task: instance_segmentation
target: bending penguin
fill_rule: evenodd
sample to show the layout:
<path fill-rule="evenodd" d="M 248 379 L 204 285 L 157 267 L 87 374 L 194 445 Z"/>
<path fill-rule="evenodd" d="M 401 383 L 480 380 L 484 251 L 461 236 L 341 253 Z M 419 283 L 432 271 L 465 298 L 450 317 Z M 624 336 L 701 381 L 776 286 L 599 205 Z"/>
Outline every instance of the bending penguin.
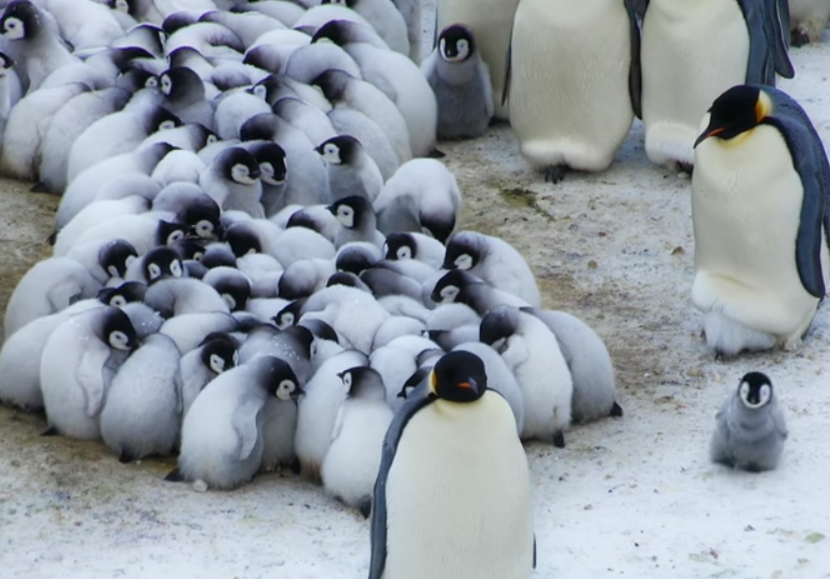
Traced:
<path fill-rule="evenodd" d="M 371 524 L 371 558 L 369 578 L 429 579 L 528 579 L 535 568 L 535 546 L 529 473 L 526 457 L 516 431 L 516 422 L 508 404 L 501 395 L 489 388 L 483 360 L 469 352 L 457 351 L 444 355 L 434 366 L 423 389 L 416 388 L 396 416 L 386 435 L 379 474 L 375 485 Z M 442 484 L 436 484 L 436 474 L 440 474 Z"/>
<path fill-rule="evenodd" d="M 786 78 L 793 78 L 794 71 L 787 55 L 786 32 L 781 23 L 781 0 L 737 1 L 707 0 L 696 2 L 677 2 L 673 0 L 637 0 L 646 11 L 643 19 L 641 60 L 642 74 L 642 117 L 645 128 L 645 146 L 647 155 L 652 162 L 659 164 L 678 164 L 687 171 L 694 160 L 694 140 L 706 109 L 717 96 L 736 84 L 764 84 L 775 86 L 775 72 Z"/>
<path fill-rule="evenodd" d="M 808 329 L 830 281 L 830 212 L 830 168 L 820 137 L 802 108 L 790 96 L 772 87 L 743 85 L 731 88 L 716 99 L 711 108 L 708 123 L 696 143 L 695 168 L 692 179 L 692 213 L 694 230 L 696 274 L 691 294 L 693 303 L 704 315 L 704 330 L 708 345 L 722 356 L 733 356 L 744 350 L 765 350 L 780 345 L 789 350 L 797 348 Z"/>
<path fill-rule="evenodd" d="M 506 92 L 510 103 L 510 121 L 519 141 L 521 154 L 530 164 L 545 171 L 545 181 L 560 182 L 568 168 L 586 171 L 602 171 L 610 166 L 618 149 L 629 132 L 635 115 L 639 110 L 639 37 L 633 0 L 610 2 L 606 0 L 585 0 L 575 3 L 565 0 L 521 0 L 515 14 Z"/>

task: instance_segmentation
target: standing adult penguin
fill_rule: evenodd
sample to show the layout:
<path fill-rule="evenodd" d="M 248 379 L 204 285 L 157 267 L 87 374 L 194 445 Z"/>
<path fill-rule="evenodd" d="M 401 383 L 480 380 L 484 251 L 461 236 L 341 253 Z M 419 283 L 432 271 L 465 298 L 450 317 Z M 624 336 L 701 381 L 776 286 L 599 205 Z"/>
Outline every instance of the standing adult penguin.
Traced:
<path fill-rule="evenodd" d="M 490 70 L 495 114 L 496 119 L 509 120 L 509 103 L 502 102 L 502 96 L 505 92 L 505 82 L 511 43 L 512 28 L 520 0 L 438 0 L 436 12 L 436 34 L 451 24 L 463 24 L 470 28 L 479 40 L 481 55 Z M 550 14 L 559 14 L 563 11 L 551 7 Z M 568 13 L 575 8 L 569 4 L 564 11 Z"/>
<path fill-rule="evenodd" d="M 586 171 L 602 171 L 610 166 L 618 149 L 629 132 L 639 101 L 639 38 L 633 0 L 583 0 L 576 4 L 567 0 L 521 0 L 516 11 L 511 48 L 509 79 L 510 121 L 519 141 L 521 154 L 528 162 L 545 171 L 545 181 L 560 182 L 568 168 Z M 494 76 L 498 71 L 491 66 Z"/>
<path fill-rule="evenodd" d="M 792 78 L 794 71 L 788 57 L 778 0 L 740 1 L 704 0 L 697 2 L 677 2 L 673 0 L 638 1 L 647 5 L 642 27 L 642 116 L 645 128 L 645 148 L 649 159 L 658 164 L 679 162 L 682 168 L 688 169 L 694 160 L 694 141 L 707 108 L 720 93 L 737 84 L 764 84 L 775 86 L 775 71 L 787 78 Z"/>
<path fill-rule="evenodd" d="M 708 125 L 697 140 L 692 185 L 692 213 L 694 229 L 696 274 L 692 291 L 692 302 L 704 315 L 704 328 L 708 345 L 721 355 L 732 356 L 743 350 L 764 350 L 781 344 L 786 349 L 795 349 L 808 329 L 830 281 L 830 168 L 820 137 L 802 108 L 784 92 L 768 86 L 744 85 L 731 88 L 716 99 L 711 108 Z"/>
<path fill-rule="evenodd" d="M 372 545 L 369 579 L 420 579 L 426 577 L 433 579 L 528 579 L 535 566 L 535 546 L 529 473 L 525 454 L 516 432 L 516 422 L 508 404 L 498 393 L 489 388 L 483 362 L 473 354 L 457 350 L 442 357 L 429 374 L 425 396 L 411 396 L 396 416 L 385 437 L 380 469 L 374 490 L 371 539 Z M 440 476 L 441 484 L 436 484 L 436 475 Z"/>

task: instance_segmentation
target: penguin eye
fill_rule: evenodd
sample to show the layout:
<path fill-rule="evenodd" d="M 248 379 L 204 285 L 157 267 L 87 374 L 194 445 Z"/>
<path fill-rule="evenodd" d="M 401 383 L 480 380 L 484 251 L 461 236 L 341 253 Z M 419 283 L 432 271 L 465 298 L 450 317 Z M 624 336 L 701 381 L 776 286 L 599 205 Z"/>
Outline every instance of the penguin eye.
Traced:
<path fill-rule="evenodd" d="M 770 401 L 771 395 L 771 391 L 768 385 L 764 385 L 760 388 L 759 395 L 759 405 L 763 405 Z"/>
<path fill-rule="evenodd" d="M 23 24 L 19 19 L 13 17 L 7 19 L 4 24 L 3 35 L 7 36 L 11 40 L 17 40 L 25 37 L 25 28 Z"/>
<path fill-rule="evenodd" d="M 474 261 L 472 257 L 468 254 L 463 254 L 456 259 L 454 263 L 457 269 L 462 270 L 467 270 L 471 269 L 474 265 Z"/>
<path fill-rule="evenodd" d="M 206 140 L 206 145 L 211 145 L 218 142 L 218 137 L 215 135 L 211 134 L 210 136 L 209 134 Z"/>
<path fill-rule="evenodd" d="M 172 82 L 169 76 L 165 75 L 161 77 L 160 89 L 164 94 L 169 96 L 172 91 Z"/>
<path fill-rule="evenodd" d="M 457 42 L 456 46 L 457 52 L 456 60 L 461 61 L 465 60 L 468 56 L 470 52 L 469 48 L 469 44 L 466 39 L 462 39 Z"/>
<path fill-rule="evenodd" d="M 123 296 L 116 294 L 109 301 L 109 305 L 116 307 L 124 307 L 127 303 L 126 299 Z"/>
<path fill-rule="evenodd" d="M 397 250 L 396 255 L 399 260 L 412 259 L 412 254 L 411 249 L 407 246 L 402 246 Z"/>
<path fill-rule="evenodd" d="M 196 228 L 197 234 L 201 237 L 207 237 L 213 234 L 214 230 L 214 225 L 210 222 L 206 220 L 201 220 L 196 224 Z"/>
<path fill-rule="evenodd" d="M 213 372 L 217 374 L 221 374 L 225 370 L 224 365 L 224 360 L 219 356 L 213 353 L 210 357 L 210 368 Z"/>
<path fill-rule="evenodd" d="M 227 293 L 224 293 L 220 295 L 222 298 L 228 306 L 231 311 L 234 311 L 236 308 L 236 301 L 231 295 Z"/>
<path fill-rule="evenodd" d="M 179 260 L 174 260 L 170 265 L 170 273 L 175 277 L 182 277 L 183 271 L 181 263 Z"/>
<path fill-rule="evenodd" d="M 342 378 L 342 380 L 343 384 L 347 387 L 351 387 L 352 383 L 352 377 L 351 373 L 345 373 Z"/>
<path fill-rule="evenodd" d="M 116 330 L 110 333 L 108 339 L 109 344 L 112 348 L 125 351 L 130 349 L 130 339 L 124 332 Z"/>
<path fill-rule="evenodd" d="M 328 163 L 336 165 L 341 163 L 339 148 L 335 145 L 331 143 L 325 145 L 323 155 L 324 160 Z"/>
<path fill-rule="evenodd" d="M 161 122 L 159 126 L 159 131 L 170 130 L 176 128 L 176 123 L 172 120 L 166 120 L 162 122 Z"/>
<path fill-rule="evenodd" d="M 354 225 L 354 210 L 350 207 L 346 205 L 341 205 L 337 211 L 337 217 L 340 222 L 347 228 L 352 228 Z"/>
<path fill-rule="evenodd" d="M 290 400 L 290 394 L 296 389 L 296 385 L 290 380 L 283 380 L 278 386 L 276 394 L 276 397 L 281 400 Z"/>
<path fill-rule="evenodd" d="M 158 279 L 161 275 L 161 268 L 155 263 L 150 263 L 147 267 L 148 272 L 151 280 Z"/>
<path fill-rule="evenodd" d="M 317 340 L 313 340 L 310 347 L 310 353 L 312 357 L 316 355 L 318 350 L 317 344 Z"/>
<path fill-rule="evenodd" d="M 183 239 L 184 237 L 184 232 L 180 230 L 176 230 L 169 234 L 167 238 L 166 244 L 171 245 Z"/>
<path fill-rule="evenodd" d="M 155 77 L 149 77 L 145 82 L 145 87 L 148 88 L 154 88 L 158 87 L 158 79 Z"/>

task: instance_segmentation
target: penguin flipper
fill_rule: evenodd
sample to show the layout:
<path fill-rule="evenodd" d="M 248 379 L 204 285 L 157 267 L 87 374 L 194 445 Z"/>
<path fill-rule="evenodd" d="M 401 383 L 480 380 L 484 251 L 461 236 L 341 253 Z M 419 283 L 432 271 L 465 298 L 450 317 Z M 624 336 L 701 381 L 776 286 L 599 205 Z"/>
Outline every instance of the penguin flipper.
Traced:
<path fill-rule="evenodd" d="M 399 442 L 405 427 L 411 418 L 421 409 L 432 402 L 433 398 L 428 395 L 426 390 L 420 390 L 420 396 L 414 396 L 417 389 L 412 392 L 407 400 L 395 416 L 384 438 L 382 450 L 382 456 L 378 474 L 374 487 L 371 514 L 371 554 L 369 575 L 368 579 L 381 579 L 384 573 L 387 550 L 387 520 L 386 497 L 386 484 Z"/>
<path fill-rule="evenodd" d="M 102 344 L 98 347 L 90 347 L 86 349 L 75 371 L 75 378 L 82 391 L 85 398 L 85 406 L 86 412 L 89 417 L 97 416 L 103 408 L 106 376 L 106 368 L 110 355 L 109 348 Z"/>
<path fill-rule="evenodd" d="M 628 15 L 630 23 L 630 41 L 631 59 L 629 71 L 629 90 L 632 108 L 636 117 L 642 120 L 642 80 L 641 57 L 641 23 L 645 13 L 648 4 L 648 0 L 625 0 L 625 5 Z"/>
<path fill-rule="evenodd" d="M 789 7 L 786 0 L 767 0 L 769 15 L 772 25 L 772 47 L 774 55 L 775 71 L 784 78 L 792 79 L 795 75 L 795 71 L 788 53 L 788 49 L 790 34 L 790 22 Z"/>
<path fill-rule="evenodd" d="M 786 41 L 781 30 L 781 21 L 778 0 L 765 0 L 758 2 L 751 0 L 737 0 L 744 15 L 749 35 L 750 45 L 745 84 L 762 84 L 775 87 L 775 75 L 776 71 L 786 78 L 792 78 L 795 74 L 787 53 Z"/>
<path fill-rule="evenodd" d="M 609 415 L 613 417 L 622 417 L 624 413 L 622 407 L 615 401 L 610 411 Z"/>
<path fill-rule="evenodd" d="M 258 440 L 259 433 L 257 427 L 257 415 L 262 407 L 262 403 L 252 398 L 244 401 L 238 406 L 233 415 L 232 422 L 234 428 L 237 434 L 239 443 L 239 448 L 237 459 L 242 461 L 248 458 L 251 454 Z"/>

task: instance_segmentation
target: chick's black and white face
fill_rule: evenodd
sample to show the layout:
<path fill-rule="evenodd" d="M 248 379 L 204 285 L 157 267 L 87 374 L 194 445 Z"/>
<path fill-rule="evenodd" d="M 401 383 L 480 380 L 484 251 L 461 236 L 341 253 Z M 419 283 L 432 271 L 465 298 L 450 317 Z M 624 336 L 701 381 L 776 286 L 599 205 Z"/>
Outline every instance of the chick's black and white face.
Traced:
<path fill-rule="evenodd" d="M 124 331 L 116 330 L 109 334 L 108 338 L 108 342 L 111 347 L 115 349 L 126 351 L 131 350 L 131 342 L 129 337 Z"/>
<path fill-rule="evenodd" d="M 209 360 L 209 366 L 212 371 L 217 374 L 220 374 L 226 370 L 225 364 L 225 360 L 221 356 L 217 354 L 211 354 Z"/>
<path fill-rule="evenodd" d="M 469 40 L 461 38 L 454 41 L 446 38 L 442 38 L 439 44 L 439 48 L 441 56 L 445 61 L 452 63 L 462 62 L 468 58 L 469 58 L 471 52 Z"/>
<path fill-rule="evenodd" d="M 158 127 L 158 131 L 162 131 L 175 129 L 177 125 L 175 121 L 168 119 L 161 122 Z"/>
<path fill-rule="evenodd" d="M 396 260 L 405 260 L 413 258 L 413 254 L 412 249 L 408 246 L 402 246 L 397 249 L 396 254 Z"/>
<path fill-rule="evenodd" d="M 351 388 L 353 381 L 353 377 L 351 372 L 345 372 L 341 374 L 341 380 L 343 384 L 346 388 L 347 389 Z"/>
<path fill-rule="evenodd" d="M 8 17 L 3 21 L 2 28 L 2 35 L 9 40 L 21 40 L 26 38 L 27 33 L 25 25 L 22 20 L 16 17 Z"/>
<path fill-rule="evenodd" d="M 455 302 L 460 292 L 460 287 L 453 285 L 447 285 L 440 290 L 439 294 L 441 298 L 441 303 L 451 303 Z"/>
<path fill-rule="evenodd" d="M 215 227 L 213 223 L 207 220 L 200 220 L 194 225 L 193 229 L 195 233 L 199 238 L 206 239 L 211 239 L 214 237 Z"/>
<path fill-rule="evenodd" d="M 350 229 L 355 226 L 355 210 L 351 207 L 347 205 L 340 205 L 337 209 L 335 215 L 339 222 L 345 227 Z"/>
<path fill-rule="evenodd" d="M 129 14 L 130 10 L 130 6 L 127 0 L 114 0 L 111 4 L 111 8 L 117 11 Z"/>
<path fill-rule="evenodd" d="M 280 382 L 276 390 L 275 396 L 280 400 L 284 401 L 288 401 L 292 399 L 292 395 L 297 391 L 297 385 L 293 380 L 285 379 Z"/>
<path fill-rule="evenodd" d="M 322 155 L 324 160 L 329 164 L 333 165 L 337 165 L 341 164 L 340 150 L 338 146 L 333 143 L 328 143 L 323 147 L 323 151 Z"/>
<path fill-rule="evenodd" d="M 173 89 L 173 84 L 172 80 L 168 74 L 163 74 L 160 78 L 159 87 L 162 93 L 168 96 L 170 95 Z"/>
<path fill-rule="evenodd" d="M 245 164 L 237 163 L 231 169 L 231 178 L 234 182 L 245 185 L 254 185 L 255 179 L 251 177 L 249 168 Z"/>
<path fill-rule="evenodd" d="M 470 270 L 475 264 L 473 257 L 469 254 L 465 253 L 457 257 L 454 262 L 455 267 L 460 270 Z"/>
<path fill-rule="evenodd" d="M 745 381 L 739 386 L 739 395 L 741 400 L 745 406 L 751 409 L 757 409 L 762 407 L 770 402 L 772 395 L 772 389 L 770 384 L 762 383 L 752 383 Z"/>

